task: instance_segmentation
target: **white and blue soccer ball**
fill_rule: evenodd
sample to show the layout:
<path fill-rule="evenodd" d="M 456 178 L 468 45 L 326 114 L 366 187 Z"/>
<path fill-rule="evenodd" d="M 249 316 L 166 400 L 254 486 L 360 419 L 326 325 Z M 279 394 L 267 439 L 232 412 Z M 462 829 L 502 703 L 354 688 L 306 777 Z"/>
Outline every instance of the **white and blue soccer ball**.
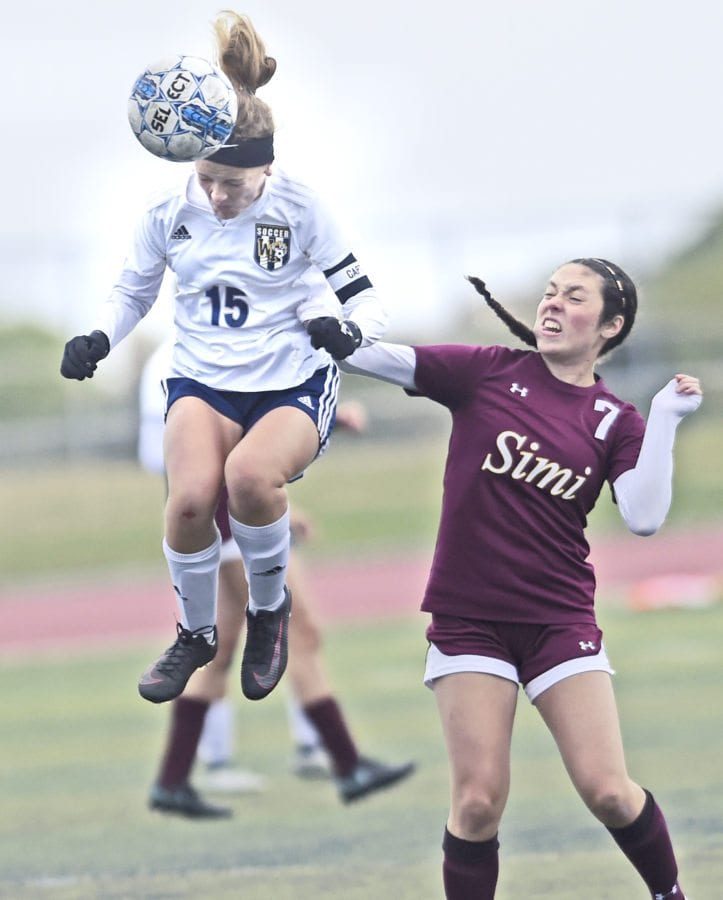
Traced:
<path fill-rule="evenodd" d="M 136 80 L 128 100 L 128 118 L 134 134 L 143 147 L 157 157 L 176 162 L 186 162 L 201 159 L 212 154 L 222 146 L 230 136 L 235 124 L 238 106 L 236 93 L 230 81 L 222 71 L 203 58 L 183 55 L 163 59 L 147 67 Z"/>

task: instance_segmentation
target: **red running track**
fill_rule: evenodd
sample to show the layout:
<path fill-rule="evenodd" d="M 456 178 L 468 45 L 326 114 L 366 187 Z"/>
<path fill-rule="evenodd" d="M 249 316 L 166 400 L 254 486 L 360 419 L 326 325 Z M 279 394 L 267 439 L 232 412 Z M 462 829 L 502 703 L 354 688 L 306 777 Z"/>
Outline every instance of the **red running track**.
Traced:
<path fill-rule="evenodd" d="M 90 649 L 109 643 L 128 643 L 172 636 L 176 618 L 174 597 L 163 567 L 151 577 L 114 575 L 111 581 L 84 579 L 69 583 L 0 587 L 0 611 L 3 623 L 0 632 L 0 651 L 4 655 Z M 419 609 L 429 565 L 429 555 L 407 557 L 307 564 L 307 579 L 314 604 L 322 621 L 375 617 L 414 615 Z M 632 536 L 596 541 L 592 556 L 601 590 L 625 591 L 637 582 L 663 575 L 700 575 L 723 579 L 723 525 L 708 529 L 682 532 L 665 531 L 649 539 Z"/>

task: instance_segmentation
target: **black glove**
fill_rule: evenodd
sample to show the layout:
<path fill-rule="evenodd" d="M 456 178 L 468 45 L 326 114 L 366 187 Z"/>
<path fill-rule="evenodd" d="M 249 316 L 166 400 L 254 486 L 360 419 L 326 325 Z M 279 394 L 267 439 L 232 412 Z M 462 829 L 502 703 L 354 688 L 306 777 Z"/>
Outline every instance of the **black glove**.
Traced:
<path fill-rule="evenodd" d="M 310 320 L 306 326 L 312 345 L 315 349 L 324 349 L 336 360 L 344 359 L 353 353 L 360 345 L 362 341 L 362 335 L 358 326 L 351 320 L 342 321 L 332 316 L 324 316 Z"/>
<path fill-rule="evenodd" d="M 66 343 L 60 369 L 61 375 L 70 379 L 84 380 L 86 378 L 92 378 L 98 362 L 107 356 L 110 350 L 109 338 L 102 331 L 96 330 L 89 335 L 76 336 Z"/>

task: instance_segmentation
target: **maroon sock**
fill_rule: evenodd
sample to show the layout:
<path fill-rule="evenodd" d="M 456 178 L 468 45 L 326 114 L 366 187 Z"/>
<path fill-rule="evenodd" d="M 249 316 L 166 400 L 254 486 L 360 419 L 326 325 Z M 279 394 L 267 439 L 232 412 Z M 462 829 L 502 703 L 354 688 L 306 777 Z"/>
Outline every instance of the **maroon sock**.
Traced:
<path fill-rule="evenodd" d="M 195 757 L 209 703 L 205 701 L 180 697 L 173 702 L 171 718 L 165 752 L 157 780 L 160 785 L 167 788 L 176 787 L 188 781 Z"/>
<path fill-rule="evenodd" d="M 499 873 L 498 841 L 497 836 L 485 841 L 470 841 L 453 836 L 446 828 L 442 846 L 444 852 L 443 865 L 443 878 L 446 900 L 493 900 Z"/>
<path fill-rule="evenodd" d="M 344 720 L 342 713 L 336 701 L 331 696 L 304 706 L 303 710 L 318 731 L 324 747 L 331 757 L 335 774 L 342 777 L 351 773 L 359 761 L 359 755 L 354 742 Z"/>
<path fill-rule="evenodd" d="M 619 828 L 608 828 L 610 834 L 641 876 L 654 898 L 662 900 L 669 897 L 673 900 L 684 900 L 684 895 L 677 882 L 678 869 L 665 818 L 650 792 L 646 790 L 646 800 L 642 811 L 636 820 L 629 825 Z"/>

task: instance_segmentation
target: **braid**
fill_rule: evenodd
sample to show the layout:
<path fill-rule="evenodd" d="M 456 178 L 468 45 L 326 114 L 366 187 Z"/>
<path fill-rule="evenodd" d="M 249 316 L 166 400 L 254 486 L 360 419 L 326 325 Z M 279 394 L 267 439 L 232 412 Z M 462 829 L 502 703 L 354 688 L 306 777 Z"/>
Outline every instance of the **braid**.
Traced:
<path fill-rule="evenodd" d="M 483 297 L 487 304 L 516 337 L 526 344 L 533 347 L 537 346 L 535 335 L 531 329 L 513 316 L 493 297 L 482 280 L 474 276 L 467 276 L 467 280 L 473 285 L 479 294 Z"/>

